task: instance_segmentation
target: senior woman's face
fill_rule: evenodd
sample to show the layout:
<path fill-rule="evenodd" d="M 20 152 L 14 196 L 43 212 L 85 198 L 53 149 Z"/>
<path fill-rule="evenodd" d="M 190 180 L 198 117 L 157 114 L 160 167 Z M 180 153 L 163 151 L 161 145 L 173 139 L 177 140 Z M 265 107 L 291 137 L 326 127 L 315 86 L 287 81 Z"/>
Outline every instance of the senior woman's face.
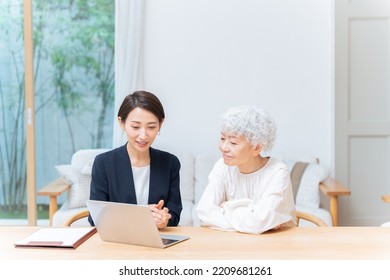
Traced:
<path fill-rule="evenodd" d="M 237 166 L 244 165 L 251 160 L 258 154 L 253 146 L 245 137 L 241 135 L 237 135 L 227 132 L 221 132 L 220 142 L 219 144 L 219 148 L 222 153 L 225 164 L 232 166 Z"/>

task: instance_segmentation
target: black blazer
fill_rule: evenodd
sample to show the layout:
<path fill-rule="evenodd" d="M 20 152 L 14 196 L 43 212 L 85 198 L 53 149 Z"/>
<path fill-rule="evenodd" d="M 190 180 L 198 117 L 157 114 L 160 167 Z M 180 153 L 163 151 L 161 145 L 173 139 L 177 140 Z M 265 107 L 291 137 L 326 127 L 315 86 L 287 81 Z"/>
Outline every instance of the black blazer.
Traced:
<path fill-rule="evenodd" d="M 118 202 L 124 203 L 137 204 L 133 176 L 130 159 L 128 155 L 126 144 L 110 151 L 97 155 L 94 161 L 92 169 L 92 177 L 90 195 L 90 200 L 96 200 Z M 181 165 L 177 157 L 167 152 L 150 148 L 151 163 L 150 164 L 150 180 L 148 204 L 157 204 L 162 198 L 164 201 L 164 207 L 168 207 L 171 218 L 168 223 L 169 226 L 177 226 L 179 222 L 182 209 L 182 205 L 180 191 L 180 178 L 179 173 Z M 91 217 L 88 217 L 90 224 L 94 225 Z"/>

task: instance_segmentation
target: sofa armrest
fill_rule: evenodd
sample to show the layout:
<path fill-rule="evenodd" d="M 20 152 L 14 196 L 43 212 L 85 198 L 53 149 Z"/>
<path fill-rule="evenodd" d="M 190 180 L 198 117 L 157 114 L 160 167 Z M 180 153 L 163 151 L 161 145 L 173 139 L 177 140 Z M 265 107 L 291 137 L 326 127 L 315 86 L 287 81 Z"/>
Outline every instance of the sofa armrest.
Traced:
<path fill-rule="evenodd" d="M 40 196 L 49 196 L 50 200 L 49 205 L 49 217 L 50 225 L 52 225 L 52 221 L 54 213 L 57 211 L 58 205 L 57 200 L 58 196 L 59 196 L 70 188 L 69 184 L 68 184 L 61 178 L 59 178 L 51 182 L 39 190 L 37 194 Z"/>
<path fill-rule="evenodd" d="M 338 196 L 343 195 L 349 195 L 352 193 L 349 189 L 333 178 L 332 177 L 328 177 L 327 179 L 320 183 L 320 189 L 324 194 L 330 198 L 330 205 L 329 210 L 332 217 L 332 222 L 334 226 L 338 226 Z"/>

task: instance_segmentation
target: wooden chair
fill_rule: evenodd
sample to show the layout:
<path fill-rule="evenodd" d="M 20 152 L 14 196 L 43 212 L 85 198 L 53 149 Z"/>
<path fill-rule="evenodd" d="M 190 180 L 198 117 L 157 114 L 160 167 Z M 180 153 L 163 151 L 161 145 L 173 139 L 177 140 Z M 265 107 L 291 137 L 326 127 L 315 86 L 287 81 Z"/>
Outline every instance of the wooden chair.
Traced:
<path fill-rule="evenodd" d="M 89 212 L 88 210 L 84 210 L 82 211 L 77 213 L 72 216 L 67 220 L 64 222 L 64 226 L 70 226 L 76 221 L 89 216 Z"/>
<path fill-rule="evenodd" d="M 305 220 L 310 222 L 318 226 L 319 227 L 327 227 L 327 225 L 323 220 L 316 216 L 305 212 L 300 211 L 296 211 L 296 222 L 298 227 L 299 225 L 300 220 Z"/>

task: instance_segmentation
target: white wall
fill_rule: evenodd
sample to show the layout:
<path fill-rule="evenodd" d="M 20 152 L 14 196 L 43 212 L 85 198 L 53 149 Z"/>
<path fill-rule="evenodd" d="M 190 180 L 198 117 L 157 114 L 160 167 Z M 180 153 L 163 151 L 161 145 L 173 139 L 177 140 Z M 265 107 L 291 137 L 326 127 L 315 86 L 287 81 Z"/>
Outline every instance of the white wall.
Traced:
<path fill-rule="evenodd" d="M 268 111 L 278 124 L 278 139 L 273 150 L 274 154 L 289 157 L 314 156 L 320 158 L 323 164 L 333 167 L 334 150 L 333 99 L 333 37 L 334 5 L 333 0 L 181 0 L 146 0 L 144 44 L 144 88 L 157 94 L 160 98 L 166 110 L 166 121 L 159 137 L 154 146 L 171 151 L 184 150 L 194 153 L 205 152 L 218 153 L 217 146 L 219 138 L 219 115 L 229 107 L 244 104 L 254 104 Z"/>

